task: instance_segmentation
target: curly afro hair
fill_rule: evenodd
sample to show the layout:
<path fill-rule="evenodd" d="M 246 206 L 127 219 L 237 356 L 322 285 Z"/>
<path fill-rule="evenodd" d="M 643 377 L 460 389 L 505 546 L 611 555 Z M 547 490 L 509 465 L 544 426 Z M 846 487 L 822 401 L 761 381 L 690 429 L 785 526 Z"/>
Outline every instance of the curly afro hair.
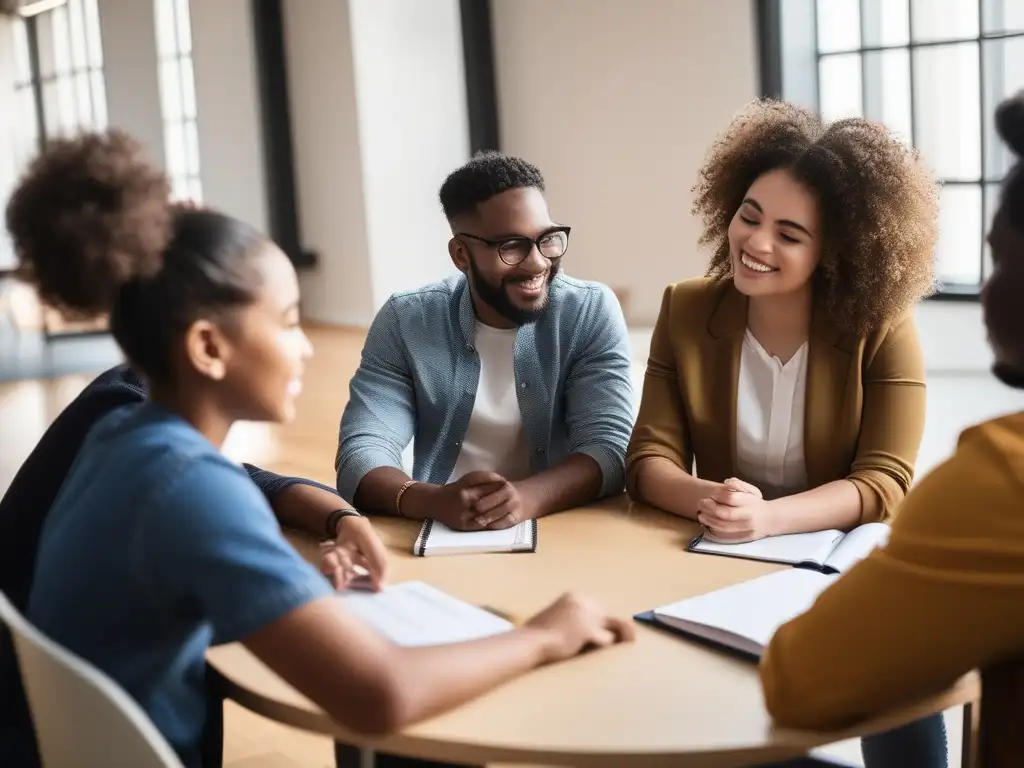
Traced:
<path fill-rule="evenodd" d="M 783 167 L 818 196 L 822 219 L 821 259 L 815 275 L 815 290 L 839 328 L 863 334 L 909 311 L 917 301 L 934 291 L 935 250 L 938 237 L 938 185 L 916 151 L 904 145 L 882 125 L 856 117 L 826 124 L 812 112 L 785 102 L 758 100 L 741 111 L 713 145 L 694 189 L 693 214 L 702 217 L 703 228 L 699 243 L 714 248 L 707 274 L 720 279 L 732 274 L 728 235 L 729 225 L 752 182 L 765 173 Z"/>
<path fill-rule="evenodd" d="M 52 142 L 31 166 L 11 198 L 5 217 L 18 255 L 20 276 L 36 286 L 41 299 L 69 317 L 92 317 L 108 313 L 111 333 L 133 366 L 153 382 L 171 381 L 174 345 L 193 322 L 205 316 L 231 322 L 230 311 L 255 301 L 262 277 L 250 258 L 266 239 L 249 225 L 217 212 L 169 202 L 169 184 L 165 175 L 146 160 L 137 141 L 120 131 L 113 130 Z"/>
<path fill-rule="evenodd" d="M 446 217 L 450 222 L 456 217 L 473 211 L 477 205 L 499 194 L 512 189 L 532 187 L 544 191 L 545 183 L 541 172 L 533 165 L 523 160 L 492 151 L 479 153 L 447 177 L 440 190 L 440 200 Z"/>
<path fill-rule="evenodd" d="M 111 309 L 120 286 L 134 278 L 151 276 L 159 270 L 171 232 L 172 212 L 169 202 L 169 184 L 164 174 L 146 161 L 139 143 L 123 132 L 113 130 L 49 142 L 46 151 L 34 160 L 10 199 L 5 218 L 17 255 L 19 277 L 35 286 L 42 300 L 68 316 L 96 316 Z"/>

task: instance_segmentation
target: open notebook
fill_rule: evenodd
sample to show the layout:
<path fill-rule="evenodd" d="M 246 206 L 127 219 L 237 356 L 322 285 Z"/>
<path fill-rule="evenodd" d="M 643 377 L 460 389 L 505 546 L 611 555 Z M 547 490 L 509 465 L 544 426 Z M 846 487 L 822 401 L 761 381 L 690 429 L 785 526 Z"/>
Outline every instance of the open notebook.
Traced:
<path fill-rule="evenodd" d="M 535 552 L 537 544 L 537 520 L 528 520 L 508 529 L 467 532 L 456 531 L 437 520 L 428 519 L 424 521 L 413 547 L 413 555 L 421 556 L 506 552 Z"/>
<path fill-rule="evenodd" d="M 409 581 L 389 586 L 379 592 L 350 591 L 339 596 L 346 608 L 392 642 L 405 646 L 423 646 L 462 642 L 499 634 L 514 628 L 510 622 L 489 611 L 456 598 L 421 581 Z"/>
<path fill-rule="evenodd" d="M 810 533 L 780 535 L 740 544 L 726 544 L 713 542 L 701 536 L 694 538 L 688 546 L 688 551 L 795 565 L 820 571 L 824 573 L 843 573 L 877 547 L 884 547 L 888 541 L 890 526 L 880 523 L 868 523 L 858 527 L 845 534 L 837 530 L 829 530 Z"/>
<path fill-rule="evenodd" d="M 655 625 L 752 659 L 759 659 L 771 638 L 780 626 L 809 609 L 819 595 L 840 576 L 811 570 L 795 568 L 775 572 L 755 579 L 658 608 L 635 616 L 637 621 Z"/>

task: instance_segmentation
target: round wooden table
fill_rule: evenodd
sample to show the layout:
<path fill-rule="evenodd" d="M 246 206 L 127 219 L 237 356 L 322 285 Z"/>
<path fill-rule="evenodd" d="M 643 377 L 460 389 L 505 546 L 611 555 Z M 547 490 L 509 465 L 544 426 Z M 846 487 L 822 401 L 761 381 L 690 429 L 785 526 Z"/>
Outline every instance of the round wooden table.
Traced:
<path fill-rule="evenodd" d="M 537 670 L 455 710 L 383 739 L 367 739 L 345 730 L 238 644 L 211 649 L 207 660 L 223 678 L 227 697 L 268 718 L 383 752 L 471 764 L 502 763 L 641 768 L 645 766 L 744 766 L 802 755 L 814 747 L 883 730 L 978 699 L 979 678 L 972 672 L 943 694 L 839 734 L 776 730 L 766 712 L 755 665 L 646 626 L 638 625 L 636 641 Z M 780 566 L 744 560 L 686 553 L 685 546 L 698 530 L 696 524 L 630 503 L 623 496 L 599 505 L 556 514 L 540 521 L 537 552 L 530 554 L 491 554 L 418 558 L 410 555 L 418 524 L 400 519 L 374 520 L 392 555 L 392 582 L 420 579 L 463 599 L 521 619 L 530 616 L 568 589 L 596 595 L 611 609 L 626 616 L 766 574 Z M 317 542 L 305 537 L 289 536 L 298 549 L 311 560 L 318 560 Z"/>

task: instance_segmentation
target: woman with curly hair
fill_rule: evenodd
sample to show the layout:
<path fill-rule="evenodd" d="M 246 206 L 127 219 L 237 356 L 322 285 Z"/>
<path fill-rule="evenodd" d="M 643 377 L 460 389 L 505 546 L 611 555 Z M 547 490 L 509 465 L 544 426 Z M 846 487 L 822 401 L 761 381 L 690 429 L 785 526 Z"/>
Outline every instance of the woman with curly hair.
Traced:
<path fill-rule="evenodd" d="M 99 419 L 89 432 L 43 526 L 27 610 L 28 618 L 51 638 L 101 669 L 136 699 L 187 765 L 199 765 L 205 712 L 203 689 L 205 652 L 212 643 L 240 642 L 340 723 L 359 732 L 387 732 L 452 707 L 534 667 L 630 637 L 633 629 L 589 601 L 567 595 L 523 626 L 498 636 L 453 646 L 396 647 L 345 610 L 327 579 L 298 555 L 281 534 L 268 502 L 243 469 L 221 455 L 221 445 L 235 420 L 284 422 L 293 418 L 304 366 L 312 351 L 299 323 L 299 288 L 294 268 L 279 248 L 246 224 L 212 211 L 171 209 L 166 177 L 146 163 L 135 141 L 113 131 L 50 143 L 13 194 L 6 218 L 24 272 L 47 303 L 84 317 L 109 312 L 111 332 L 133 367 L 149 385 L 149 400 L 118 407 Z"/>
<path fill-rule="evenodd" d="M 917 155 L 880 125 L 859 118 L 826 123 L 811 112 L 786 103 L 759 100 L 742 111 L 713 146 L 696 187 L 695 213 L 703 218 L 701 242 L 714 250 L 707 276 L 667 287 L 652 339 L 641 404 L 626 458 L 627 491 L 633 499 L 700 522 L 708 538 L 729 544 L 789 533 L 852 528 L 862 523 L 889 520 L 910 487 L 925 420 L 924 363 L 913 316 L 914 304 L 932 290 L 938 214 L 938 185 Z M 943 722 L 938 716 L 899 732 L 867 740 L 863 748 L 869 765 L 946 765 Z M 917 743 L 912 761 L 902 750 Z"/>
<path fill-rule="evenodd" d="M 893 524 L 888 545 L 855 566 L 820 596 L 809 611 L 778 630 L 761 661 L 761 675 L 767 708 L 781 727 L 826 730 L 843 727 L 942 690 L 973 669 L 982 671 L 982 692 L 978 768 L 1018 768 L 1024 764 L 1024 518 L 1024 411 L 997 417 L 963 431 L 954 454 L 917 483 L 906 498 Z M 1004 385 L 1024 390 L 1024 161 L 1024 91 L 1000 105 L 995 120 L 998 132 L 1019 160 L 1005 179 L 989 235 L 993 269 L 981 293 L 984 320 L 995 359 L 993 373 Z M 907 758 L 901 765 L 915 766 L 919 763 Z"/>

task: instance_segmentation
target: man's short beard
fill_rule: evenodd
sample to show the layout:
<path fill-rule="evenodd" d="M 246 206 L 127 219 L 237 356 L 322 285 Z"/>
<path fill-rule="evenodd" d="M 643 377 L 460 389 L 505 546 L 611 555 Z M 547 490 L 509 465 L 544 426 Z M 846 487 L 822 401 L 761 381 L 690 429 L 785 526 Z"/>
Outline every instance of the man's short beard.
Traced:
<path fill-rule="evenodd" d="M 535 322 L 547 311 L 550 300 L 550 285 L 560 268 L 560 263 L 556 261 L 552 262 L 546 277 L 545 288 L 548 293 L 543 303 L 533 309 L 524 309 L 516 306 L 509 297 L 506 286 L 521 281 L 505 278 L 500 285 L 496 286 L 488 282 L 477 270 L 473 257 L 469 258 L 469 278 L 477 298 L 507 320 L 519 326 Z"/>

